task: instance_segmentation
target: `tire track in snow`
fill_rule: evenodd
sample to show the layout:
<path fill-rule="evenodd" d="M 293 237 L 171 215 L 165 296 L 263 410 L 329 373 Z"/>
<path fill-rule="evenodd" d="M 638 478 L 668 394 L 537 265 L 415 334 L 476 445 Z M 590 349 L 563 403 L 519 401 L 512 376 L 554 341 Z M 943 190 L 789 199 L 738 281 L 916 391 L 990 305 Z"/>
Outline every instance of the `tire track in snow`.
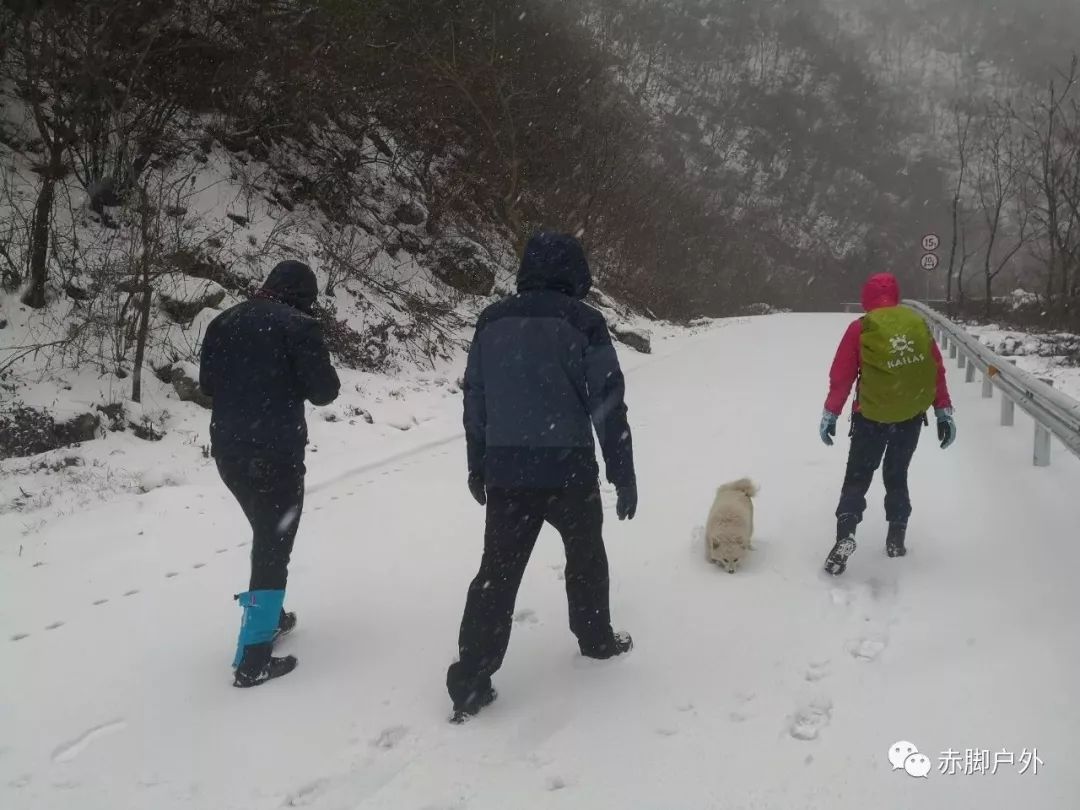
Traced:
<path fill-rule="evenodd" d="M 51 756 L 52 762 L 60 764 L 72 761 L 81 754 L 93 743 L 101 738 L 125 729 L 127 725 L 126 721 L 120 719 L 92 727 L 77 737 L 57 747 Z"/>

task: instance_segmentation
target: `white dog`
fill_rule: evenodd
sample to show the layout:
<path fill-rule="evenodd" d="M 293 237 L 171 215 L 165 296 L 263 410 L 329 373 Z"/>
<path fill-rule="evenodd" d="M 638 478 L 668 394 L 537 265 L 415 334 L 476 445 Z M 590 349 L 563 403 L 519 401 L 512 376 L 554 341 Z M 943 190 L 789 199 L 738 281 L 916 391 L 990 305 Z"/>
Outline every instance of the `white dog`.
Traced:
<path fill-rule="evenodd" d="M 753 515 L 754 511 L 752 499 L 758 492 L 757 486 L 747 478 L 721 485 L 718 490 L 706 523 L 706 559 L 735 574 L 751 546 L 753 532 Z"/>

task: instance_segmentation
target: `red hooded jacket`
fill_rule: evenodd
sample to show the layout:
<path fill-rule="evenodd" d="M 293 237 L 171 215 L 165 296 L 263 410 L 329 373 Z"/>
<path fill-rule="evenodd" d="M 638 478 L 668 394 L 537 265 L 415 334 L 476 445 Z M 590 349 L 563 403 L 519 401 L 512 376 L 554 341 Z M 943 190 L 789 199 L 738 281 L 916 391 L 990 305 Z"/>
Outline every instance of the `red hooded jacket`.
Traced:
<path fill-rule="evenodd" d="M 860 372 L 861 358 L 861 318 L 851 324 L 842 338 L 830 371 L 830 387 L 824 408 L 833 414 L 840 415 Z M 881 308 L 897 306 L 901 300 L 898 282 L 892 274 L 880 273 L 870 277 L 864 287 L 861 300 L 863 308 L 866 312 Z M 934 408 L 951 408 L 951 399 L 948 391 L 944 364 L 936 341 L 931 340 L 932 352 L 937 368 L 937 388 Z M 857 401 L 853 409 L 858 410 Z"/>

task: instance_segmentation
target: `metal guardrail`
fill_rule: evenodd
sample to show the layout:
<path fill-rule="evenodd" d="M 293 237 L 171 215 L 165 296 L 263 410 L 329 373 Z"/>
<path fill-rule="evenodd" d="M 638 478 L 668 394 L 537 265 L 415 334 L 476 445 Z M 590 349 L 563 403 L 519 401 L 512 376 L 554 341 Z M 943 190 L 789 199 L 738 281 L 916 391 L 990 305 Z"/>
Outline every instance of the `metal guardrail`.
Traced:
<path fill-rule="evenodd" d="M 965 370 L 965 382 L 973 382 L 977 371 L 982 371 L 982 397 L 992 398 L 995 386 L 1001 391 L 1001 425 L 1010 426 L 1014 423 L 1014 408 L 1019 407 L 1035 421 L 1033 463 L 1037 466 L 1049 466 L 1050 460 L 1051 434 L 1074 454 L 1080 457 L 1080 402 L 1055 389 L 1050 380 L 1042 379 L 1016 367 L 1015 360 L 1000 357 L 961 327 L 922 302 L 905 300 L 904 305 L 924 316 L 937 338 L 943 354 L 947 351 L 949 359 L 956 359 L 958 368 Z"/>

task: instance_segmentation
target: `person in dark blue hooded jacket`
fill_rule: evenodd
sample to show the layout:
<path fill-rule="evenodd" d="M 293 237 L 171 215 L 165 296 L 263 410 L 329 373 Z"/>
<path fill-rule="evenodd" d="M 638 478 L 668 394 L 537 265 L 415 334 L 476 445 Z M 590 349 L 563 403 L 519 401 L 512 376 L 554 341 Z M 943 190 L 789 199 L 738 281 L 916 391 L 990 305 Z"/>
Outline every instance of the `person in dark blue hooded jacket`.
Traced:
<path fill-rule="evenodd" d="M 212 452 L 221 478 L 238 501 L 253 530 L 249 589 L 236 597 L 244 610 L 234 663 L 234 686 L 250 687 L 290 672 L 297 664 L 295 656 L 272 657 L 273 641 L 296 625 L 296 616 L 283 608 L 289 561 L 303 506 L 307 430 L 303 404 L 327 405 L 339 395 L 339 380 L 322 337 L 320 323 L 310 314 L 318 293 L 316 277 L 308 266 L 295 260 L 278 263 L 255 298 L 232 307 L 214 319 L 206 330 L 201 352 L 200 387 L 213 401 L 211 428 Z"/>
<path fill-rule="evenodd" d="M 583 302 L 592 284 L 583 246 L 572 236 L 545 232 L 533 236 L 525 249 L 517 280 L 518 293 L 491 306 L 480 315 L 469 354 L 464 382 L 464 424 L 466 429 L 469 490 L 487 510 L 484 550 L 480 568 L 469 589 L 459 637 L 459 658 L 447 671 L 447 686 L 458 723 L 477 713 L 496 698 L 490 679 L 500 667 L 508 645 L 515 600 L 528 560 L 545 521 L 562 535 L 567 559 L 565 577 L 571 627 L 583 655 L 604 660 L 631 650 L 631 636 L 614 632 L 610 623 L 608 565 L 602 535 L 603 518 L 593 432 L 598 438 L 608 481 L 616 487 L 618 519 L 633 519 L 637 506 L 637 491 L 622 372 L 603 315 Z"/>

